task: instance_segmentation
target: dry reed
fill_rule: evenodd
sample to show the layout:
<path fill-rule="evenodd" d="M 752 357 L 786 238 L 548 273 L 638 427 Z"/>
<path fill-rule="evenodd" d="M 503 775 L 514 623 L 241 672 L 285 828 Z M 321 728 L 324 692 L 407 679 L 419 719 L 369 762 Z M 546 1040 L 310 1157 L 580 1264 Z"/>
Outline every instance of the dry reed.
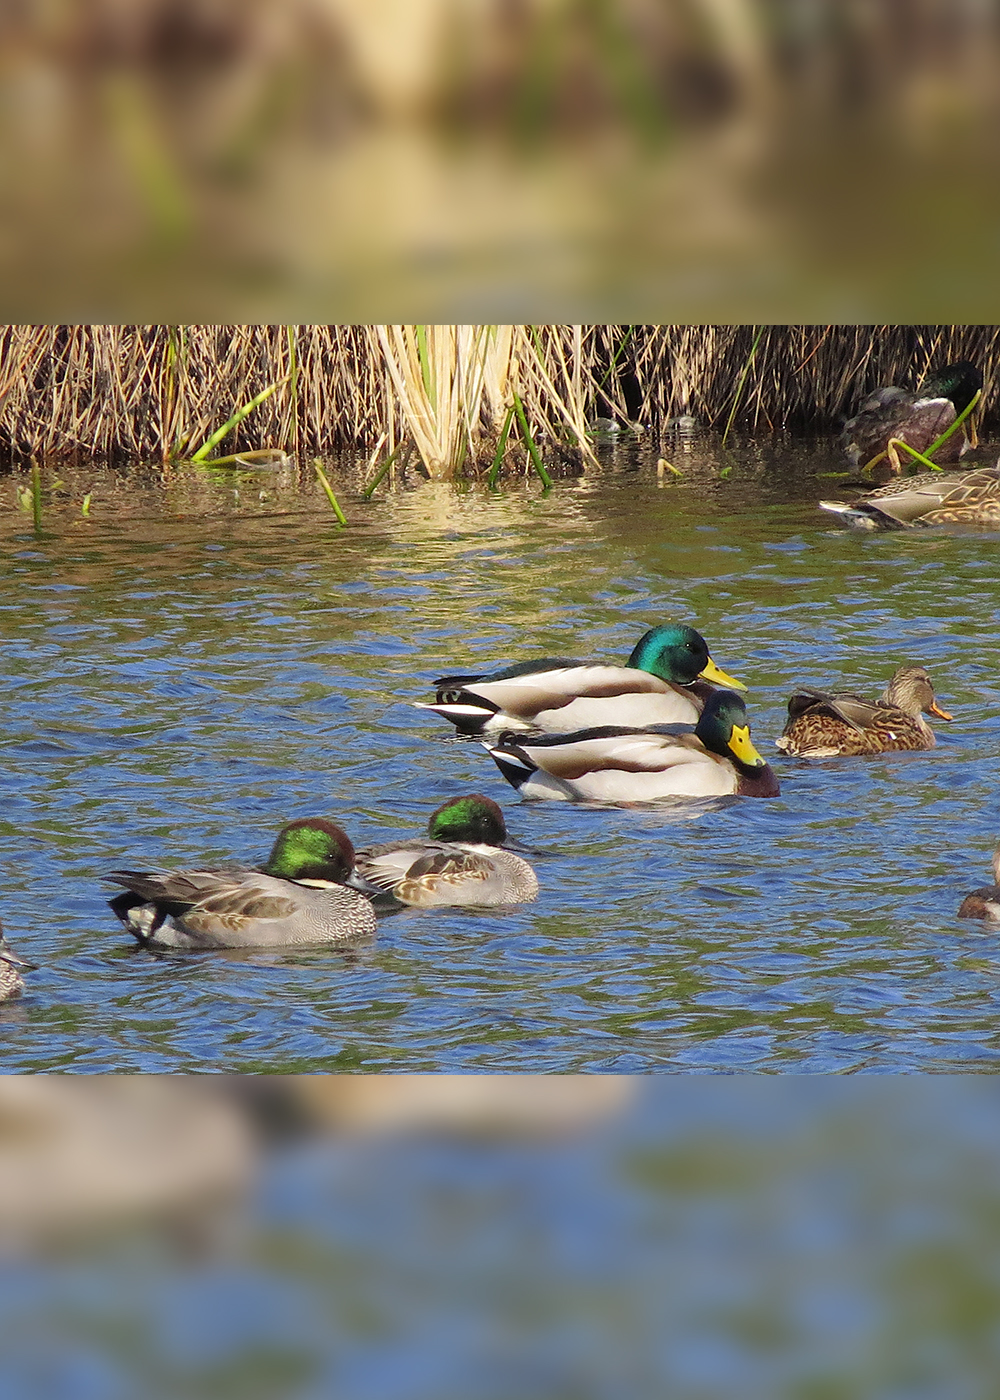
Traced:
<path fill-rule="evenodd" d="M 576 470 L 593 460 L 587 425 L 598 415 L 639 422 L 658 433 L 675 416 L 689 413 L 705 425 L 758 432 L 789 428 L 830 431 L 861 395 L 880 383 L 914 386 L 930 366 L 969 357 L 985 372 L 987 416 L 1000 366 L 1000 326 L 649 326 L 65 325 L 9 325 L 0 329 L 0 453 L 8 459 L 75 456 L 169 460 L 191 455 L 244 406 L 273 385 L 278 387 L 228 433 L 223 452 L 272 447 L 307 455 L 360 447 L 373 454 L 372 470 L 404 443 L 416 443 L 429 476 L 477 475 L 490 469 L 516 393 L 524 407 L 526 427 L 551 468 Z M 506 472 L 530 470 L 525 435 L 514 418 L 504 456 Z"/>

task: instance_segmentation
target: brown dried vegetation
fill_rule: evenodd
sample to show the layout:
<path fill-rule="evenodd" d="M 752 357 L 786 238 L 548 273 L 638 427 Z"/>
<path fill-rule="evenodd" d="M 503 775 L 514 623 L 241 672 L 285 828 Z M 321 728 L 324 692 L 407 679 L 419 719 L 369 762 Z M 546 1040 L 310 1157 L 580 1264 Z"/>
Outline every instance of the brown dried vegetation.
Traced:
<path fill-rule="evenodd" d="M 769 431 L 789 427 L 828 431 L 861 395 L 880 383 L 913 386 L 931 366 L 962 358 L 974 359 L 985 372 L 987 413 L 1000 359 L 1000 326 L 539 326 L 187 325 L 9 325 L 0 329 L 0 452 L 6 457 L 124 457 L 164 461 L 188 455 L 255 395 L 277 383 L 276 391 L 231 432 L 220 452 L 274 446 L 304 454 L 358 447 L 388 455 L 401 443 L 415 442 L 430 475 L 476 474 L 490 466 L 515 391 L 523 404 L 532 435 L 556 469 L 579 470 L 591 456 L 586 425 L 599 415 L 638 423 L 657 433 L 676 415 L 691 414 L 703 424 L 723 427 L 735 407 L 734 424 L 747 431 Z M 506 456 L 523 471 L 525 445 L 514 418 Z"/>

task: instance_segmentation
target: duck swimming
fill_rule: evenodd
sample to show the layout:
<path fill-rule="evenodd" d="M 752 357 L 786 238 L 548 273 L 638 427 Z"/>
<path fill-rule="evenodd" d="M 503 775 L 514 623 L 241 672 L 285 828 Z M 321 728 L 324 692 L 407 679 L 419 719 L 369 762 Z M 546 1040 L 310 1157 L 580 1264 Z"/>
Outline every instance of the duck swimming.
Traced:
<path fill-rule="evenodd" d="M 442 677 L 436 681 L 437 695 L 435 704 L 417 704 L 452 721 L 460 733 L 476 735 L 523 730 L 563 733 L 606 724 L 639 727 L 662 723 L 695 723 L 715 685 L 745 690 L 743 684 L 728 675 L 713 663 L 705 639 L 689 625 L 669 624 L 652 628 L 640 638 L 624 666 L 601 665 L 574 660 L 547 658 L 525 662 L 491 673 Z"/>
<path fill-rule="evenodd" d="M 964 898 L 957 912 L 957 917 L 986 919 L 995 922 L 1000 922 L 1000 845 L 993 853 L 992 862 L 995 884 L 977 889 Z"/>
<path fill-rule="evenodd" d="M 164 947 L 198 949 L 233 947 L 297 947 L 326 944 L 374 934 L 377 922 L 370 901 L 352 885 L 362 884 L 355 873 L 355 854 L 348 836 L 332 821 L 303 817 L 282 827 L 265 865 L 260 869 L 236 866 L 214 869 L 139 872 L 127 870 L 111 871 L 105 878 L 127 890 L 109 901 L 112 911 L 141 943 Z"/>
<path fill-rule="evenodd" d="M 927 472 L 892 482 L 851 502 L 821 501 L 819 507 L 837 514 L 841 521 L 852 528 L 867 530 L 887 530 L 944 524 L 983 524 L 995 527 L 1000 526 L 1000 462 L 996 467 L 975 469 L 958 473 Z"/>
<path fill-rule="evenodd" d="M 0 1002 L 18 996 L 24 989 L 24 980 L 20 973 L 26 970 L 34 970 L 35 965 L 21 959 L 12 952 L 1 927 L 0 929 Z"/>
<path fill-rule="evenodd" d="M 896 443 L 903 442 L 924 454 L 983 389 L 983 376 L 972 362 L 962 361 L 944 367 L 928 375 L 914 393 L 892 386 L 877 389 L 864 400 L 855 416 L 847 422 L 841 435 L 841 444 L 852 465 L 866 467 L 886 457 L 893 471 L 899 473 L 912 458 L 903 448 L 902 455 Z M 969 447 L 978 445 L 970 416 L 968 436 L 964 426 L 956 430 L 934 453 L 933 460 L 940 463 L 956 463 Z"/>
<path fill-rule="evenodd" d="M 495 801 L 476 793 L 450 800 L 436 809 L 429 819 L 427 834 L 358 851 L 357 868 L 367 882 L 391 894 L 402 903 L 423 908 L 450 905 L 498 906 L 536 900 L 539 882 L 529 862 L 502 846 L 508 837 L 503 813 Z"/>
<path fill-rule="evenodd" d="M 616 803 L 648 802 L 667 797 L 711 797 L 730 794 L 765 797 L 779 795 L 778 780 L 752 743 L 743 699 L 731 691 L 719 689 L 708 698 L 695 726 L 665 725 L 641 729 L 607 725 L 564 735 L 523 736 L 515 732 L 503 736 L 498 743 L 484 743 L 506 779 L 525 797 Z"/>
<path fill-rule="evenodd" d="M 937 705 L 933 687 L 926 669 L 918 666 L 903 666 L 896 671 L 878 700 L 873 702 L 848 692 L 827 693 L 807 688 L 793 694 L 788 703 L 788 720 L 782 735 L 774 742 L 781 751 L 800 757 L 816 758 L 840 755 L 867 755 L 893 751 L 929 750 L 936 745 L 934 732 L 923 718 L 925 712 L 948 721 L 953 717 Z"/>

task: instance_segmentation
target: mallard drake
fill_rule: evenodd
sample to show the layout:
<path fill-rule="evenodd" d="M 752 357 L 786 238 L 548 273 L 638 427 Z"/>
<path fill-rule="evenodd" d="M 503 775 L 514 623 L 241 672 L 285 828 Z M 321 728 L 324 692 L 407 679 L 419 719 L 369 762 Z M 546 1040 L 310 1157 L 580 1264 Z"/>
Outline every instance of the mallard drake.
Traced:
<path fill-rule="evenodd" d="M 639 727 L 662 723 L 695 723 L 715 686 L 747 688 L 714 665 L 704 638 L 690 626 L 670 624 L 651 628 L 639 640 L 624 666 L 594 664 L 576 660 L 546 658 L 517 664 L 490 674 L 445 676 L 436 680 L 437 702 L 415 706 L 433 711 L 452 721 L 462 734 L 497 734 L 518 729 L 562 733 L 605 724 Z"/>
<path fill-rule="evenodd" d="M 115 914 L 139 942 L 174 948 L 269 947 L 318 945 L 373 934 L 377 925 L 371 903 L 356 887 L 366 888 L 355 873 L 355 854 L 349 838 L 337 825 L 324 819 L 304 818 L 288 823 L 279 833 L 265 865 L 259 869 L 236 866 L 213 869 L 141 872 L 126 870 L 112 871 L 104 878 L 128 891 L 108 901 Z"/>
<path fill-rule="evenodd" d="M 928 472 L 894 481 L 851 502 L 820 501 L 820 508 L 836 513 L 843 523 L 857 529 L 886 530 L 954 523 L 1000 525 L 1000 462 L 996 467 L 976 469 L 959 473 Z"/>
<path fill-rule="evenodd" d="M 369 883 L 390 893 L 401 903 L 423 908 L 446 905 L 507 905 L 535 900 L 539 882 L 529 862 L 502 847 L 508 836 L 501 808 L 493 800 L 479 794 L 471 794 L 444 802 L 429 818 L 427 837 L 419 834 L 408 840 L 375 846 L 357 853 L 358 870 Z"/>
<path fill-rule="evenodd" d="M 965 360 L 944 367 L 928 375 L 914 393 L 892 386 L 881 387 L 866 398 L 853 418 L 847 422 L 841 436 L 841 445 L 854 466 L 868 466 L 884 456 L 897 474 L 913 459 L 904 451 L 901 458 L 896 442 L 904 442 L 924 454 L 983 389 L 983 376 L 976 366 Z M 964 425 L 949 437 L 933 455 L 938 463 L 956 463 L 968 448 L 977 444 L 971 415 L 968 434 Z"/>
<path fill-rule="evenodd" d="M 996 922 L 1000 922 L 1000 846 L 993 852 L 992 863 L 995 885 L 978 888 L 964 898 L 957 912 L 958 917 L 987 919 Z"/>
<path fill-rule="evenodd" d="M 24 981 L 21 975 L 22 971 L 34 969 L 35 965 L 25 961 L 16 956 L 11 949 L 0 927 L 0 1002 L 19 995 L 24 988 Z"/>
<path fill-rule="evenodd" d="M 879 699 L 875 703 L 848 692 L 827 693 L 807 688 L 793 694 L 788 703 L 788 720 L 782 734 L 775 742 L 779 749 L 794 756 L 819 758 L 840 755 L 859 755 L 898 751 L 929 750 L 936 744 L 934 733 L 922 716 L 925 711 L 949 722 L 952 717 L 936 704 L 933 686 L 925 668 L 917 666 L 903 666 L 895 672 Z"/>
<path fill-rule="evenodd" d="M 717 690 L 708 698 L 696 725 L 662 725 L 639 729 L 616 726 L 601 726 L 563 735 L 522 736 L 517 733 L 505 734 L 498 743 L 483 742 L 504 776 L 525 797 L 617 803 L 647 802 L 666 797 L 711 797 L 729 794 L 766 797 L 779 795 L 776 776 L 752 744 L 744 701 L 730 690 Z"/>

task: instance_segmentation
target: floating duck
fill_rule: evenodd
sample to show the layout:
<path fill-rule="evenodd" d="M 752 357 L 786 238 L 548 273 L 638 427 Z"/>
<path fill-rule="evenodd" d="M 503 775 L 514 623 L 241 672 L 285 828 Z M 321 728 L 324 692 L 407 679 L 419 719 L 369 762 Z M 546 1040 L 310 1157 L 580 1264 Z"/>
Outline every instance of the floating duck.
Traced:
<path fill-rule="evenodd" d="M 852 502 L 820 501 L 820 508 L 833 512 L 849 527 L 867 530 L 887 530 L 952 523 L 1000 526 L 1000 462 L 997 467 L 975 469 L 958 473 L 927 472 L 908 478 L 902 478 L 858 498 Z"/>
<path fill-rule="evenodd" d="M 265 865 L 260 870 L 237 866 L 225 868 L 142 872 L 126 870 L 112 871 L 104 878 L 128 891 L 108 901 L 116 916 L 141 943 L 165 947 L 196 949 L 232 947 L 296 947 L 325 944 L 375 934 L 376 922 L 371 903 L 357 888 L 368 889 L 355 873 L 355 854 L 348 836 L 332 821 L 305 817 L 285 825 L 279 833 Z"/>
<path fill-rule="evenodd" d="M 460 733 L 478 735 L 523 730 L 565 733 L 599 725 L 642 727 L 663 723 L 695 723 L 714 687 L 747 688 L 714 664 L 703 636 L 687 625 L 669 624 L 651 628 L 639 640 L 624 666 L 594 664 L 575 660 L 547 658 L 517 664 L 492 673 L 449 676 L 436 680 L 437 698 L 434 704 L 417 704 L 452 721 Z"/>
<path fill-rule="evenodd" d="M 21 959 L 13 953 L 0 927 L 0 1002 L 19 995 L 24 990 L 24 981 L 21 973 L 26 970 L 34 970 L 35 965 Z"/>
<path fill-rule="evenodd" d="M 405 904 L 423 908 L 447 905 L 508 905 L 535 900 L 539 883 L 530 863 L 502 846 L 508 837 L 503 814 L 496 802 L 477 793 L 444 802 L 429 818 L 428 835 L 419 834 L 407 840 L 372 847 L 357 853 L 358 870 L 367 881 Z"/>
<path fill-rule="evenodd" d="M 915 393 L 892 386 L 881 387 L 863 401 L 857 413 L 845 426 L 840 439 L 844 450 L 854 466 L 870 466 L 885 456 L 895 473 L 903 470 L 911 457 L 904 449 L 901 456 L 897 443 L 905 443 L 924 454 L 983 389 L 982 373 L 971 362 L 961 361 L 944 367 L 927 376 Z M 970 415 L 968 436 L 963 425 L 935 451 L 934 460 L 940 463 L 957 462 L 968 448 L 977 444 Z"/>
<path fill-rule="evenodd" d="M 1000 845 L 992 856 L 992 867 L 996 883 L 992 886 L 981 887 L 964 898 L 957 912 L 958 917 L 984 919 L 1000 923 Z"/>
<path fill-rule="evenodd" d="M 499 742 L 484 744 L 505 777 L 524 797 L 616 803 L 648 802 L 667 797 L 711 797 L 730 794 L 765 797 L 778 796 L 779 786 L 775 775 L 752 743 L 743 699 L 731 691 L 719 689 L 708 698 L 695 726 L 664 725 L 641 729 L 607 725 L 564 735 L 523 736 L 515 732 L 502 736 Z"/>
<path fill-rule="evenodd" d="M 873 702 L 848 692 L 827 693 L 806 687 L 793 694 L 788 703 L 788 721 L 782 734 L 775 742 L 779 749 L 794 756 L 816 758 L 843 755 L 861 755 L 897 751 L 929 750 L 936 745 L 934 732 L 923 718 L 925 711 L 949 722 L 952 717 L 937 704 L 932 683 L 925 667 L 903 666 L 896 671 L 878 700 Z"/>

